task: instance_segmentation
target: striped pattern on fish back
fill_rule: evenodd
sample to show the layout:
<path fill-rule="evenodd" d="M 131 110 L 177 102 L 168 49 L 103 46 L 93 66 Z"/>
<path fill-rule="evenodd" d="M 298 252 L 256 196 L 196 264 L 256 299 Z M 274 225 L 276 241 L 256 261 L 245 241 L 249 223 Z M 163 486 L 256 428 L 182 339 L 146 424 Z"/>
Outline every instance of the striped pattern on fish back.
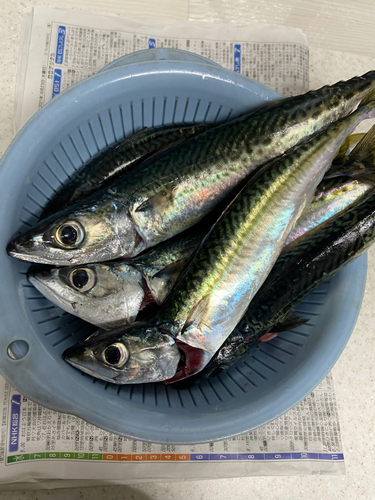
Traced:
<path fill-rule="evenodd" d="M 76 203 L 85 197 L 104 187 L 129 172 L 151 156 L 177 142 L 188 139 L 214 127 L 214 124 L 200 124 L 198 125 L 187 125 L 171 127 L 151 131 L 145 127 L 123 141 L 115 147 L 100 153 L 96 158 L 91 158 L 89 162 L 81 167 L 57 193 L 44 208 L 41 219 Z"/>
<path fill-rule="evenodd" d="M 181 259 L 185 260 L 189 258 L 201 242 L 205 234 L 206 233 L 199 228 L 195 228 L 195 231 L 188 231 L 188 234 L 179 235 L 158 245 L 149 251 L 138 256 L 131 260 L 131 264 L 137 267 L 152 269 L 163 268 Z"/>
<path fill-rule="evenodd" d="M 242 320 L 233 333 L 245 332 L 247 336 L 252 329 L 254 334 L 270 329 L 276 323 L 293 307 L 299 303 L 304 297 L 350 262 L 356 258 L 368 248 L 375 241 L 375 195 L 372 195 L 358 207 L 347 212 L 334 221 L 314 230 L 289 245 L 286 250 L 273 269 L 264 285 L 250 305 Z"/>
<path fill-rule="evenodd" d="M 291 154 L 273 161 L 261 169 L 242 191 L 214 227 L 185 275 L 176 285 L 168 303 L 168 307 L 159 318 L 160 323 L 165 320 L 174 321 L 177 317 L 182 317 L 198 303 L 200 299 L 208 295 L 221 282 L 231 278 L 231 273 L 239 274 L 238 265 L 242 273 L 246 268 L 247 250 L 245 249 L 244 255 L 239 258 L 239 249 L 244 246 L 256 219 L 263 216 L 268 207 L 269 199 L 274 189 L 283 184 L 292 167 L 311 150 L 312 146 L 319 143 L 320 139 L 316 138 L 298 148 Z"/>
<path fill-rule="evenodd" d="M 209 169 L 215 176 L 228 165 L 236 163 L 236 169 L 244 169 L 249 173 L 257 166 L 281 154 L 321 128 L 349 113 L 358 103 L 375 85 L 375 70 L 361 77 L 356 77 L 346 82 L 339 82 L 332 86 L 327 86 L 296 97 L 285 99 L 251 114 L 205 132 L 167 151 L 157 159 L 147 161 L 138 169 L 126 177 L 126 189 L 129 195 L 140 197 L 155 193 L 166 185 L 175 183 L 178 178 L 196 178 L 205 169 Z M 114 187 L 123 187 L 120 180 Z"/>

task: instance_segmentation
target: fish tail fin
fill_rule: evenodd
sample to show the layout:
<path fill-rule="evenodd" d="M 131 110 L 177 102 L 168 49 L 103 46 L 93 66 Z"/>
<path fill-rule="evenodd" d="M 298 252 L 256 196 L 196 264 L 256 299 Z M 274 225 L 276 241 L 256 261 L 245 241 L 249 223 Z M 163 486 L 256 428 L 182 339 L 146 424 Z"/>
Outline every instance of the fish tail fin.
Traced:
<path fill-rule="evenodd" d="M 347 175 L 361 182 L 368 183 L 375 186 L 375 124 L 363 137 L 347 157 L 343 164 L 340 165 L 336 164 L 329 170 L 327 177 L 333 177 L 341 175 Z"/>
<path fill-rule="evenodd" d="M 363 107 L 364 106 L 375 102 L 375 89 L 372 89 L 361 101 L 359 105 L 359 107 Z"/>
<path fill-rule="evenodd" d="M 354 148 L 351 152 L 347 158 L 346 162 L 365 162 L 371 164 L 375 167 L 375 125 L 373 125 L 370 130 L 366 133 Z"/>
<path fill-rule="evenodd" d="M 334 160 L 333 163 L 342 165 L 345 161 L 350 153 L 358 143 L 365 135 L 365 133 L 355 133 L 357 134 L 352 134 L 347 137 L 345 142 L 341 147 L 338 154 Z"/>

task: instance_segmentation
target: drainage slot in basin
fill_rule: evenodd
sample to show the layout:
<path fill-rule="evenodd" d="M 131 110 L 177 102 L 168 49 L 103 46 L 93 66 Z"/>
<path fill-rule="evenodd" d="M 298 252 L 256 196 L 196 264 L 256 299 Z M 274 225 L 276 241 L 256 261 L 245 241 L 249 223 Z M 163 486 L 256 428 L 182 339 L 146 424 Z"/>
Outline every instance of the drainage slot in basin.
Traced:
<path fill-rule="evenodd" d="M 28 354 L 29 350 L 29 345 L 26 341 L 22 340 L 17 340 L 15 341 L 14 341 L 10 344 L 9 345 L 7 349 L 7 353 L 10 358 L 14 360 L 19 360 L 23 358 Z"/>

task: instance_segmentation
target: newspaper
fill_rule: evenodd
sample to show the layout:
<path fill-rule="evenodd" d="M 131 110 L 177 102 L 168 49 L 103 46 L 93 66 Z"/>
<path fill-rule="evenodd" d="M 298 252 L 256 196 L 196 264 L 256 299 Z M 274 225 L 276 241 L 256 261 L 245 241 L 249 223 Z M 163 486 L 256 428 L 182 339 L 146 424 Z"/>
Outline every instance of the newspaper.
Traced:
<path fill-rule="evenodd" d="M 168 24 L 157 21 L 123 19 L 116 16 L 105 16 L 67 9 L 51 9 L 44 6 L 36 7 L 25 21 L 16 90 L 14 126 L 16 132 L 40 108 L 52 98 L 73 84 L 96 73 L 111 61 L 135 51 L 157 47 L 177 48 L 199 54 L 215 61 L 224 67 L 241 73 L 265 84 L 283 96 L 296 95 L 308 90 L 308 75 L 309 67 L 307 38 L 301 30 L 279 26 L 261 26 L 257 25 L 241 26 L 205 23 L 176 22 Z"/>
<path fill-rule="evenodd" d="M 345 469 L 337 410 L 332 379 L 330 374 L 306 399 L 286 414 L 259 429 L 237 437 L 218 442 L 188 446 L 160 445 L 133 440 L 106 432 L 72 415 L 59 413 L 42 407 L 25 398 L 0 378 L 0 403 L 2 407 L 0 450 L 0 484 L 31 488 L 133 483 L 137 482 L 232 477 L 256 475 L 343 474 Z M 188 23 L 162 24 L 157 22 L 123 19 L 78 11 L 51 9 L 44 6 L 35 8 L 24 24 L 20 66 L 16 92 L 15 126 L 17 131 L 41 107 L 54 96 L 81 79 L 94 74 L 111 61 L 130 52 L 151 47 L 177 47 L 206 56 L 226 67 L 257 79 L 284 95 L 300 94 L 308 89 L 308 48 L 306 38 L 300 30 L 275 26 L 265 27 L 256 26 L 244 27 Z"/>
<path fill-rule="evenodd" d="M 123 484 L 141 481 L 196 479 L 207 479 L 259 475 L 334 474 L 340 474 L 345 472 L 339 424 L 332 378 L 329 374 L 316 389 L 303 401 L 283 416 L 256 430 L 224 441 L 193 445 L 162 445 L 143 442 L 115 435 L 98 428 L 75 416 L 56 412 L 36 404 L 21 395 L 0 377 L 0 390 L 2 409 L 0 452 L 0 483 L 24 484 L 30 482 L 40 488 L 40 483 L 55 487 L 68 487 L 66 483 L 57 480 L 80 480 L 80 486 L 86 480 L 90 484 Z"/>

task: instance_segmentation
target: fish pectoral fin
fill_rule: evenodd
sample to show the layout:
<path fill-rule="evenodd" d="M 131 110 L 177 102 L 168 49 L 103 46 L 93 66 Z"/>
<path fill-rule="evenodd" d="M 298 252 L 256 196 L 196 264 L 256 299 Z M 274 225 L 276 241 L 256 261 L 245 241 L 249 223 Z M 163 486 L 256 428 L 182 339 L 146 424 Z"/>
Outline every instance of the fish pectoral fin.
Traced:
<path fill-rule="evenodd" d="M 164 277 L 168 277 L 175 276 L 179 275 L 186 265 L 189 260 L 190 259 L 180 259 L 168 265 L 162 269 L 153 274 L 152 279 L 156 278 L 157 279 L 163 279 Z"/>
<path fill-rule="evenodd" d="M 153 291 L 157 301 L 159 305 L 164 302 L 167 296 L 170 292 L 176 281 L 178 277 L 187 265 L 189 259 L 181 259 L 172 263 L 160 270 L 150 277 L 147 281 L 149 288 Z"/>
<path fill-rule="evenodd" d="M 164 186 L 159 192 L 149 198 L 139 205 L 135 210 L 135 212 L 144 212 L 150 210 L 161 213 L 165 212 L 173 202 L 174 197 L 174 193 L 176 186 L 172 185 L 168 186 Z"/>
<path fill-rule="evenodd" d="M 207 295 L 201 299 L 192 309 L 188 316 L 183 329 L 179 337 L 184 341 L 184 332 L 193 330 L 197 330 L 198 332 L 202 330 L 202 326 L 206 327 L 207 325 L 204 319 L 210 304 L 210 297 L 211 296 Z"/>
<path fill-rule="evenodd" d="M 310 320 L 309 319 L 301 317 L 292 309 L 277 322 L 271 329 L 273 333 L 281 332 L 293 329 L 306 323 Z"/>

